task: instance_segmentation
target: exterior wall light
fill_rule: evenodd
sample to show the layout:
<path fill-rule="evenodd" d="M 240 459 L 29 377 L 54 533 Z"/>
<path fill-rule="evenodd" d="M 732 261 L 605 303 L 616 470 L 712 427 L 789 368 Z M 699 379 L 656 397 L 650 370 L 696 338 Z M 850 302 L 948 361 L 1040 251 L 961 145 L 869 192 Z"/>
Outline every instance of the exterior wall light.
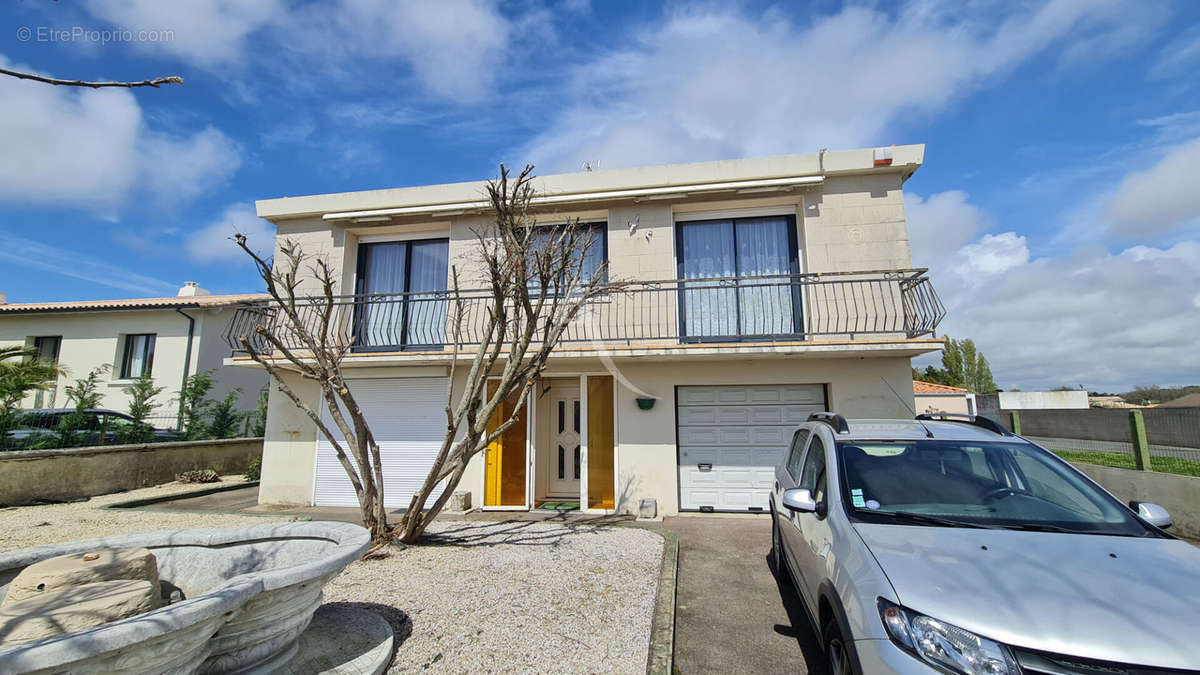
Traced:
<path fill-rule="evenodd" d="M 635 399 L 640 410 L 649 410 L 653 408 L 656 401 L 656 398 L 642 398 L 640 397 Z"/>

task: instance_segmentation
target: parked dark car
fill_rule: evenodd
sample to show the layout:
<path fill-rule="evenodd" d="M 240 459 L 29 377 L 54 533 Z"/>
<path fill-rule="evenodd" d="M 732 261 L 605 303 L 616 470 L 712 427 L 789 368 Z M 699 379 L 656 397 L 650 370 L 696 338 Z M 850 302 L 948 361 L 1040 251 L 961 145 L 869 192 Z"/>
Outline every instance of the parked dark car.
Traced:
<path fill-rule="evenodd" d="M 127 414 L 105 409 L 85 409 L 81 420 L 74 430 L 73 446 L 111 445 L 121 442 L 129 428 L 138 422 Z M 52 409 L 36 409 L 24 411 L 17 420 L 15 428 L 8 432 L 5 445 L 10 448 L 38 446 L 43 438 L 49 440 L 59 433 L 64 419 L 77 412 L 75 408 L 56 408 Z M 185 434 L 175 430 L 153 428 L 150 442 L 163 442 L 185 439 Z"/>

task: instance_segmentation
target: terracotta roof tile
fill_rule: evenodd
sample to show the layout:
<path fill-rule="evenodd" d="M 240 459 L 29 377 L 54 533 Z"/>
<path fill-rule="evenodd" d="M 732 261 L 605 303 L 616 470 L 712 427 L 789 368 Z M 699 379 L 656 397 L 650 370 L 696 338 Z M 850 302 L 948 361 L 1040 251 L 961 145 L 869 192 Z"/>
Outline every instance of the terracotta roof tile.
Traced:
<path fill-rule="evenodd" d="M 261 301 L 270 298 L 265 294 L 232 294 L 183 297 L 171 297 L 59 302 L 31 303 L 16 303 L 0 304 L 0 314 L 45 313 L 85 311 L 138 310 L 182 308 L 189 307 L 197 308 L 220 307 L 238 304 L 244 302 Z"/>
<path fill-rule="evenodd" d="M 914 393 L 971 393 L 966 389 L 939 384 L 913 380 L 913 387 Z"/>

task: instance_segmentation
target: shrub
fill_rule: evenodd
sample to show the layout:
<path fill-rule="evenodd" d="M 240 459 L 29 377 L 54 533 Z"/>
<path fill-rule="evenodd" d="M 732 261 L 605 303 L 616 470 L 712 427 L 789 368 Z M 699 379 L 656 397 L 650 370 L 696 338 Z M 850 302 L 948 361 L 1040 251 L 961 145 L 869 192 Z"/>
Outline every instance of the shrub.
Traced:
<path fill-rule="evenodd" d="M 258 481 L 261 477 L 261 459 L 257 458 L 252 461 L 244 475 L 245 480 L 250 481 Z"/>

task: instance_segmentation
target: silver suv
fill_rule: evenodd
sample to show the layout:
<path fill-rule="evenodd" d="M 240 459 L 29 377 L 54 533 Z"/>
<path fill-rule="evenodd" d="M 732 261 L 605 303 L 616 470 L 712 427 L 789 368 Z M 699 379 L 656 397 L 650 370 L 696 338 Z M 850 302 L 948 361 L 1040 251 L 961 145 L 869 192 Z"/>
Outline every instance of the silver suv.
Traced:
<path fill-rule="evenodd" d="M 973 674 L 1156 673 L 1200 669 L 1200 550 L 1162 531 L 1171 524 L 1165 509 L 1149 503 L 1124 504 L 1069 464 L 986 418 L 920 415 L 914 420 L 850 420 L 828 413 L 816 413 L 796 431 L 788 454 L 777 468 L 771 503 L 775 569 L 789 576 L 819 634 L 833 673 L 958 673 Z"/>

